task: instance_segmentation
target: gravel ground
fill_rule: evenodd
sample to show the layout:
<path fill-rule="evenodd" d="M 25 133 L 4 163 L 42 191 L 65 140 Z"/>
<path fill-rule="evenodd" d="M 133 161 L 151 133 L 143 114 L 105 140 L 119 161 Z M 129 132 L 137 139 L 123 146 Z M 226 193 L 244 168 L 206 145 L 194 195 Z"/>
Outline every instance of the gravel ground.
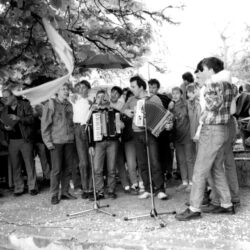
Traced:
<path fill-rule="evenodd" d="M 115 213 L 115 217 L 94 211 L 89 212 L 76 217 L 67 217 L 67 214 L 78 212 L 93 208 L 93 203 L 78 196 L 78 200 L 68 201 L 61 201 L 58 205 L 54 206 L 50 204 L 50 195 L 48 189 L 42 190 L 38 195 L 33 197 L 28 194 L 18 197 L 14 197 L 10 192 L 5 190 L 4 197 L 0 199 L 0 243 L 0 249 L 78 249 L 117 249 L 201 249 L 250 249 L 250 195 L 249 188 L 245 188 L 241 189 L 241 206 L 235 215 L 214 215 L 204 214 L 202 219 L 186 222 L 180 222 L 175 220 L 174 215 L 170 213 L 174 211 L 178 212 L 185 209 L 185 203 L 188 199 L 189 194 L 182 192 L 176 192 L 175 188 L 178 183 L 173 183 L 166 189 L 171 198 L 166 201 L 160 201 L 155 198 L 156 209 L 158 213 L 167 212 L 171 214 L 161 216 L 161 220 L 156 220 L 149 216 L 151 208 L 151 203 L 150 199 L 144 200 L 138 200 L 137 196 L 125 194 L 120 189 L 117 200 L 106 199 L 101 201 L 101 205 L 109 204 L 110 207 L 102 209 L 108 212 Z M 147 214 L 147 217 L 124 222 L 124 217 L 129 217 Z M 165 227 L 160 227 L 160 222 L 164 222 Z"/>

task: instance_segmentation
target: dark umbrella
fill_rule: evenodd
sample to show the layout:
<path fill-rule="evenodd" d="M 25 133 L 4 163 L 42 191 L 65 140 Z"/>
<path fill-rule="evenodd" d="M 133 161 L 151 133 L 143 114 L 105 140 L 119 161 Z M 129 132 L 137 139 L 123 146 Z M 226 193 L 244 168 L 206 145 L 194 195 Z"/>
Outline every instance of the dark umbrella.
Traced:
<path fill-rule="evenodd" d="M 119 55 L 115 54 L 101 54 L 93 56 L 92 56 L 81 62 L 80 62 L 78 66 L 80 67 L 87 68 L 91 68 L 110 69 L 114 68 L 123 69 L 128 67 L 132 67 L 129 63 L 128 61 L 127 61 Z"/>

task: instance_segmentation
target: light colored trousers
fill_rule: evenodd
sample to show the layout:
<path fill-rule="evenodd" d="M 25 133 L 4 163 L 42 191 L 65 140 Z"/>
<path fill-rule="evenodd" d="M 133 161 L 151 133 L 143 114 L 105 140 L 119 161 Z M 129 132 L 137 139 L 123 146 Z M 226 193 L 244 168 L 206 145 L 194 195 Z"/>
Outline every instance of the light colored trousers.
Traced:
<path fill-rule="evenodd" d="M 231 197 L 223 165 L 224 160 L 225 144 L 228 139 L 229 134 L 227 125 L 203 125 L 200 136 L 197 155 L 194 168 L 192 191 L 191 189 L 190 200 L 191 210 L 199 210 L 201 204 L 203 199 L 206 182 L 210 172 L 214 183 L 214 187 L 219 197 L 221 206 L 223 207 L 227 207 L 231 206 Z"/>

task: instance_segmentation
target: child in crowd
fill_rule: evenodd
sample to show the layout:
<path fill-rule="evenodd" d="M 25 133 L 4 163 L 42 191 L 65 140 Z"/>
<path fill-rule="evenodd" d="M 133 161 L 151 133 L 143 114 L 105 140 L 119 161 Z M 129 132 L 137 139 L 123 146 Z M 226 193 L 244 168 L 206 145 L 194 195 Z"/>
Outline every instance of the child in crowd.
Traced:
<path fill-rule="evenodd" d="M 190 125 L 190 134 L 192 142 L 192 147 L 194 155 L 196 156 L 198 144 L 194 141 L 194 137 L 196 133 L 198 127 L 201 114 L 201 107 L 197 94 L 197 90 L 195 85 L 193 84 L 189 84 L 186 88 L 187 95 L 188 99 L 187 102 L 188 106 L 188 110 Z"/>
<path fill-rule="evenodd" d="M 194 153 L 192 149 L 192 144 L 190 132 L 190 124 L 188 112 L 188 108 L 187 104 L 183 99 L 183 94 L 181 88 L 175 86 L 172 90 L 172 99 L 174 102 L 174 106 L 172 110 L 174 117 L 174 140 L 176 152 L 176 159 L 181 171 L 182 183 L 177 189 L 178 191 L 185 190 L 188 192 L 191 190 L 192 180 L 194 161 Z"/>

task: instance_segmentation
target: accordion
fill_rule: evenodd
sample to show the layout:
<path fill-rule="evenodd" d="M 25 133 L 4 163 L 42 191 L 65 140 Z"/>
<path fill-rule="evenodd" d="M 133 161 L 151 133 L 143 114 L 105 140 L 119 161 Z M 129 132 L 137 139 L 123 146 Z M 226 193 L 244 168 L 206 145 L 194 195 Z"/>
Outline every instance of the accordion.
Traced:
<path fill-rule="evenodd" d="M 164 129 L 169 130 L 173 129 L 173 114 L 160 105 L 150 101 L 138 100 L 134 120 L 135 125 L 141 127 L 145 127 L 145 120 L 146 120 L 146 126 L 149 131 L 157 138 Z M 144 117 L 145 115 L 145 119 L 144 121 Z"/>
<path fill-rule="evenodd" d="M 107 138 L 111 139 L 112 138 L 118 138 L 121 134 L 120 116 L 120 112 L 114 109 L 106 108 L 105 109 L 101 109 L 93 111 L 92 114 L 90 124 L 91 131 L 90 132 L 91 135 L 89 135 L 91 140 L 92 141 L 96 142 L 101 141 Z"/>

